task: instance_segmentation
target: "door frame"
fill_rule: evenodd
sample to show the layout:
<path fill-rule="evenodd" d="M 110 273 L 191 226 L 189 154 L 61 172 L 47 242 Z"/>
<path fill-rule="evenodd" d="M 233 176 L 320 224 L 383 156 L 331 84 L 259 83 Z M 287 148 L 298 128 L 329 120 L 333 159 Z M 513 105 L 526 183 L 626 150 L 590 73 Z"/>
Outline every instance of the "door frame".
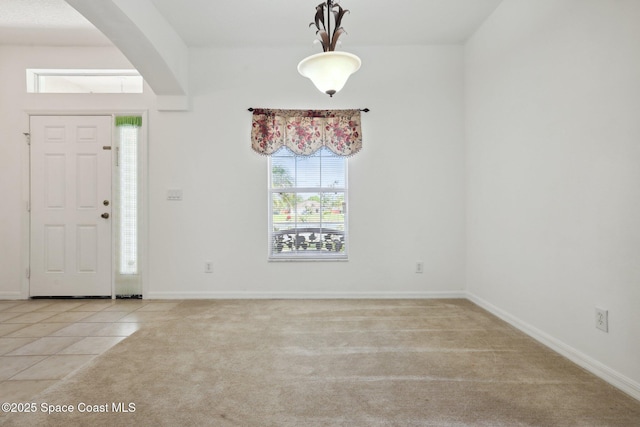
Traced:
<path fill-rule="evenodd" d="M 23 196 L 24 204 L 22 251 L 24 278 L 21 288 L 22 299 L 29 299 L 31 254 L 31 234 L 30 230 L 31 214 L 30 210 L 31 186 L 30 123 L 31 116 L 111 116 L 114 124 L 111 136 L 111 144 L 115 144 L 115 116 L 123 116 L 138 115 L 142 117 L 142 126 L 140 130 L 139 153 L 139 179 L 138 186 L 140 205 L 138 206 L 140 222 L 139 227 L 139 261 L 140 277 L 142 285 L 142 295 L 144 299 L 147 292 L 148 264 L 148 110 L 135 110 L 119 109 L 117 110 L 25 110 L 26 128 L 23 161 Z M 111 298 L 115 300 L 115 270 L 116 266 L 115 227 L 111 227 L 112 240 L 111 245 Z M 115 158 L 112 158 L 112 186 L 117 176 L 115 169 Z"/>

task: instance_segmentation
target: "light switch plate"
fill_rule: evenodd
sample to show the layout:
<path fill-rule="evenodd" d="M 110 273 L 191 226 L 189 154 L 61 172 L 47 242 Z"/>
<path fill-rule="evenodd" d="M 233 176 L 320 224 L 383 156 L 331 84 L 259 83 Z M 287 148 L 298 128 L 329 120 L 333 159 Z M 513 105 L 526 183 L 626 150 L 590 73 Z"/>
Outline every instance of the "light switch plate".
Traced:
<path fill-rule="evenodd" d="M 167 200 L 172 201 L 182 201 L 183 199 L 183 193 L 182 189 L 168 189 L 167 192 Z"/>

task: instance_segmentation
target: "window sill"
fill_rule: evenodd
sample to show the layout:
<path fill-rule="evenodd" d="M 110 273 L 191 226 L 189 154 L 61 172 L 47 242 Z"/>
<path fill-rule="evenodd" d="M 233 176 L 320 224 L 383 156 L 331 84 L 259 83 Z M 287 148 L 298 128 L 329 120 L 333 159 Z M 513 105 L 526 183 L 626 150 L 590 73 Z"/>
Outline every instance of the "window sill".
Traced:
<path fill-rule="evenodd" d="M 267 262 L 345 262 L 349 261 L 348 257 L 329 257 L 323 258 L 301 257 L 269 257 Z"/>

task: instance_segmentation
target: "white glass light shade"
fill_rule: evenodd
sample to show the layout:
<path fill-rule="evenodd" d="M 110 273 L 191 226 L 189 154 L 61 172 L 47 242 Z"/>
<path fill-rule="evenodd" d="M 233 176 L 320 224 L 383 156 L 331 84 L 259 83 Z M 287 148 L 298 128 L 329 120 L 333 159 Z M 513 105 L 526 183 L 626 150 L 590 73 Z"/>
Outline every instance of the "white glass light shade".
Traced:
<path fill-rule="evenodd" d="M 319 90 L 332 96 L 343 88 L 350 75 L 357 71 L 361 65 L 361 61 L 359 57 L 350 53 L 333 51 L 331 52 L 324 52 L 307 57 L 300 62 L 297 67 L 300 74 L 310 79 Z"/>

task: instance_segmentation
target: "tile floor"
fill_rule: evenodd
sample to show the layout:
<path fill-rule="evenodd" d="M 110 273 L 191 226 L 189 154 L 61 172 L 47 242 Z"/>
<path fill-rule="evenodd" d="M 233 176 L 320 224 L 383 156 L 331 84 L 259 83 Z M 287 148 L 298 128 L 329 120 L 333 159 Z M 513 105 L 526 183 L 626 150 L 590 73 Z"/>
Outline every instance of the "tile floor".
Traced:
<path fill-rule="evenodd" d="M 57 382 L 129 336 L 147 323 L 169 320 L 167 312 L 179 304 L 169 301 L 131 300 L 93 300 L 71 299 L 61 300 L 0 301 L 0 402 L 15 402 L 26 401 Z"/>

